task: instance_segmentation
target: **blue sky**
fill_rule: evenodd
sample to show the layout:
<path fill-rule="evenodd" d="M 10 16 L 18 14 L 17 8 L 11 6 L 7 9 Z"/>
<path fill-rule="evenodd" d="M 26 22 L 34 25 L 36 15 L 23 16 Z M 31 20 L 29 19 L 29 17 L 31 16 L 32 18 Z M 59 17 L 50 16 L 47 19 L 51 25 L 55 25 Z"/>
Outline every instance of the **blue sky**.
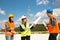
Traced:
<path fill-rule="evenodd" d="M 60 6 L 54 6 L 56 5 L 52 6 L 50 5 L 52 5 L 51 2 L 55 2 L 51 0 L 49 1 L 50 3 L 46 5 L 42 4 L 41 5 L 37 5 L 36 0 L 0 0 L 0 8 L 5 11 L 5 15 L 3 16 L 4 15 L 0 15 L 0 19 L 3 19 L 1 20 L 6 19 L 7 19 L 7 17 L 9 13 L 13 13 L 16 18 L 15 19 L 19 18 L 21 15 L 26 15 L 28 12 L 28 4 L 30 7 L 31 13 L 35 14 L 39 11 L 44 10 L 42 9 L 47 9 L 48 7 L 57 8 L 55 7 L 60 7 Z M 5 17 L 5 18 L 4 19 L 4 17 Z"/>
<path fill-rule="evenodd" d="M 55 8 L 60 8 L 60 5 L 58 4 L 57 3 L 56 0 L 46 0 L 44 1 L 44 0 L 0 0 L 0 9 L 5 12 L 2 14 L 2 13 L 0 13 L 0 20 L 8 20 L 8 15 L 9 13 L 13 13 L 15 18 L 15 21 L 20 18 L 22 15 L 28 15 L 28 4 L 30 6 L 30 12 L 31 12 L 31 14 L 35 15 L 38 12 L 43 10 L 49 8 L 49 7 L 53 9 Z M 38 3 L 42 2 L 41 4 Z M 46 2 L 44 3 L 44 2 Z M 59 0 L 58 1 L 59 1 Z M 54 3 L 54 4 L 53 4 Z M 56 4 L 57 4 L 57 5 Z M 4 15 L 3 15 L 4 14 Z"/>

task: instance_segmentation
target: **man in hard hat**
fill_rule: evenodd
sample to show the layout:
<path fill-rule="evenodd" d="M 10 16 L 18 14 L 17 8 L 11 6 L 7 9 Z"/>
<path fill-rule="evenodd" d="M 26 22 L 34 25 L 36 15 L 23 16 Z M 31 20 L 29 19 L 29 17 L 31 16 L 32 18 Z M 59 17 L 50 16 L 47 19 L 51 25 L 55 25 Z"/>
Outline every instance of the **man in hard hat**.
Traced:
<path fill-rule="evenodd" d="M 30 40 L 31 31 L 29 27 L 29 24 L 27 20 L 26 16 L 22 16 L 21 18 L 22 22 L 20 26 L 21 36 L 21 40 Z M 24 34 L 27 29 L 29 31 L 25 34 Z M 32 26 L 31 30 L 33 28 Z"/>
<path fill-rule="evenodd" d="M 13 14 L 9 14 L 8 16 L 9 20 L 6 22 L 5 23 L 5 34 L 6 40 L 13 40 L 14 34 L 15 33 L 14 28 L 14 15 Z"/>
<path fill-rule="evenodd" d="M 47 8 L 47 15 L 49 18 L 49 23 L 47 25 L 48 29 L 50 36 L 49 34 L 49 39 L 47 40 L 57 40 L 57 36 L 59 32 L 58 20 L 57 19 L 53 14 L 53 9 L 49 8 L 48 10 Z"/>

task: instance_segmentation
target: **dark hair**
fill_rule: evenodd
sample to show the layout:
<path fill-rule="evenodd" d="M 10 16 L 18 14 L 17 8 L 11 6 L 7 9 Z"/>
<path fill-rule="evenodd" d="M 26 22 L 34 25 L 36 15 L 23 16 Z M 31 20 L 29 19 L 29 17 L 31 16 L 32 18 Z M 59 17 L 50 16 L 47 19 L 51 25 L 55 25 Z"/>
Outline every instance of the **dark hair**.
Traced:
<path fill-rule="evenodd" d="M 27 18 L 23 18 L 22 20 L 22 24 L 24 20 L 25 19 Z"/>
<path fill-rule="evenodd" d="M 53 12 L 48 12 L 47 15 L 48 13 L 53 14 Z"/>
<path fill-rule="evenodd" d="M 22 21 L 25 19 L 27 18 L 23 18 Z"/>
<path fill-rule="evenodd" d="M 9 22 L 15 22 L 11 20 L 11 17 L 9 17 Z"/>

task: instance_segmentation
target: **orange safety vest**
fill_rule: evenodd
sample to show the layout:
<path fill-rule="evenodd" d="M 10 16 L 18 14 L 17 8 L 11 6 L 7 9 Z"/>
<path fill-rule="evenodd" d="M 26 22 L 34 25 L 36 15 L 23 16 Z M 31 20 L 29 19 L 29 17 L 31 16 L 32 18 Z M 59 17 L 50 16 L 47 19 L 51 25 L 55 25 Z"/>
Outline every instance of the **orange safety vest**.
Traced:
<path fill-rule="evenodd" d="M 5 29 L 5 36 L 10 36 L 14 35 L 13 31 L 14 33 L 14 23 L 13 22 L 9 22 L 8 20 L 7 24 L 8 22 L 9 27 L 11 30 L 11 32 L 9 32 L 9 31 Z"/>
<path fill-rule="evenodd" d="M 52 27 L 53 26 L 48 26 L 49 33 L 59 33 L 59 28 L 57 18 L 56 21 L 57 23 Z M 49 18 L 49 23 L 51 23 L 51 20 Z"/>

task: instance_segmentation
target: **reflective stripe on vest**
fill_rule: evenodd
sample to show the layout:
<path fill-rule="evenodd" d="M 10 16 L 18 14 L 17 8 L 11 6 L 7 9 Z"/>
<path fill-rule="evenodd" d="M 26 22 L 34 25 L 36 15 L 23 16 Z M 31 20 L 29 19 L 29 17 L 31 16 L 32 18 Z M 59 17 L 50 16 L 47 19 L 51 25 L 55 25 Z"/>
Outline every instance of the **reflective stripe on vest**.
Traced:
<path fill-rule="evenodd" d="M 26 30 L 22 32 L 21 33 L 21 37 L 28 36 L 30 36 L 31 32 L 31 30 L 27 30 L 29 31 L 25 34 L 24 33 Z M 29 28 L 29 24 L 27 22 L 26 24 L 26 28 L 23 23 L 22 25 L 21 23 L 21 27 L 24 28 L 22 29 Z"/>

